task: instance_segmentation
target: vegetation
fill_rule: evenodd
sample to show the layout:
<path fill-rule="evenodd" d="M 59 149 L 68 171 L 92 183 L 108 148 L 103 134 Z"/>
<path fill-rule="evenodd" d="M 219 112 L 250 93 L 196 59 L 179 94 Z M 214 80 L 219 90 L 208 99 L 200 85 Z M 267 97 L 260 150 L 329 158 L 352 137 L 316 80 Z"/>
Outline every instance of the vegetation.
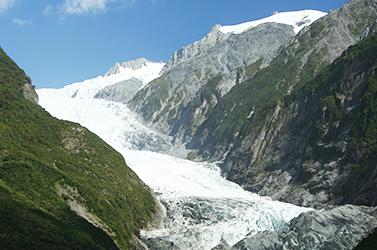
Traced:
<path fill-rule="evenodd" d="M 98 137 L 79 125 L 54 118 L 37 105 L 26 99 L 23 94 L 23 85 L 32 82 L 17 65 L 0 48 L 0 218 L 0 249 L 118 249 L 115 244 L 124 249 L 130 249 L 132 237 L 151 217 L 155 210 L 155 203 L 148 189 L 126 165 L 122 156 Z M 76 203 L 98 218 L 97 228 L 71 210 L 68 203 Z M 74 190 L 67 196 L 68 190 Z"/>
<path fill-rule="evenodd" d="M 198 92 L 191 103 L 191 108 L 194 113 L 196 109 L 201 109 L 201 116 L 203 116 L 198 119 L 202 119 L 212 112 L 213 109 L 217 102 L 217 100 L 221 98 L 220 93 L 218 86 L 221 82 L 222 78 L 222 74 L 218 74 L 218 75 L 211 78 L 208 81 L 202 88 L 198 90 Z M 198 120 L 197 122 L 198 117 L 196 116 L 191 116 L 187 119 L 189 120 L 186 126 L 189 133 L 196 130 L 198 126 Z M 207 103 L 206 104 L 204 108 L 203 103 Z M 199 120 L 199 125 L 201 122 Z"/>
<path fill-rule="evenodd" d="M 377 163 L 377 66 L 375 66 L 371 75 L 368 80 L 366 91 L 361 100 L 361 110 L 358 114 L 355 125 L 353 128 L 353 140 L 354 148 L 365 153 L 363 159 L 364 163 L 373 161 Z M 377 50 L 373 52 L 377 54 Z"/>

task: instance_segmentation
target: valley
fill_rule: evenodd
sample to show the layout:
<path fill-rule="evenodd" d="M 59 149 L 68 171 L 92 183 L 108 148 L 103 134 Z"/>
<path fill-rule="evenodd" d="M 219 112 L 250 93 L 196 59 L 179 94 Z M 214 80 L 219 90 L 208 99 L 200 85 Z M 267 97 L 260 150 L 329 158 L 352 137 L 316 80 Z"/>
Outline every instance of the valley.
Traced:
<path fill-rule="evenodd" d="M 1 50 L 0 60 L 0 216 L 5 219 L 0 224 L 0 248 L 63 249 L 217 250 L 272 249 L 373 249 L 377 226 L 377 104 L 377 0 L 351 0 L 338 9 L 328 13 L 312 10 L 277 12 L 266 18 L 230 26 L 215 25 L 205 37 L 175 52 L 167 62 L 154 62 L 143 58 L 116 64 L 104 74 L 57 88 L 35 89 L 29 77 Z"/>

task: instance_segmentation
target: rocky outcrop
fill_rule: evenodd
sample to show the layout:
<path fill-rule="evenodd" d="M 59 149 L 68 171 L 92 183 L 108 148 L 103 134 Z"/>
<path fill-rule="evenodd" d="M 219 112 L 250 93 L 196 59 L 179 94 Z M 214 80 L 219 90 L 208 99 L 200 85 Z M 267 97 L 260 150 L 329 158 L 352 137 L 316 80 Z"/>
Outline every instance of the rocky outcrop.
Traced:
<path fill-rule="evenodd" d="M 250 65 L 240 72 L 247 71 L 253 72 L 252 77 L 246 78 L 246 81 L 237 85 L 220 100 L 197 130 L 189 144 L 189 148 L 196 150 L 198 155 L 205 159 L 216 160 L 221 159 L 230 148 L 243 123 L 252 112 L 280 98 L 301 88 L 316 76 L 328 65 L 341 55 L 344 50 L 362 40 L 370 31 L 371 26 L 375 23 L 377 16 L 377 3 L 373 0 L 366 1 L 354 0 L 333 11 L 296 35 L 267 68 L 259 70 L 254 64 Z"/>
<path fill-rule="evenodd" d="M 131 79 L 111 85 L 104 88 L 97 92 L 97 94 L 93 97 L 96 99 L 103 99 L 116 102 L 124 102 L 122 103 L 128 102 L 141 87 L 142 83 L 139 79 L 135 78 L 131 78 Z"/>
<path fill-rule="evenodd" d="M 35 91 L 33 86 L 29 83 L 25 82 L 27 83 L 24 83 L 23 93 L 26 98 L 32 102 L 36 104 L 38 104 L 39 101 L 38 96 Z"/>
<path fill-rule="evenodd" d="M 377 213 L 376 208 L 362 207 L 348 205 L 322 211 L 315 211 L 304 213 L 291 221 L 288 232 L 275 232 L 267 231 L 247 237 L 229 249 L 235 250 L 239 249 L 248 250 L 274 250 L 293 249 L 291 250 L 306 249 L 316 250 L 319 249 L 337 249 L 341 250 L 352 249 L 377 226 Z"/>
<path fill-rule="evenodd" d="M 367 39 L 346 51 L 338 60 L 321 72 L 319 76 L 298 92 L 287 96 L 283 99 L 252 114 L 244 125 L 222 167 L 224 176 L 242 185 L 245 189 L 280 200 L 303 206 L 320 207 L 330 204 L 338 204 L 349 203 L 373 206 L 377 205 L 377 196 L 375 192 L 377 176 L 375 151 L 373 144 L 377 135 L 373 129 L 376 112 L 372 103 L 375 98 L 375 92 L 377 60 L 377 36 L 374 31 Z"/>

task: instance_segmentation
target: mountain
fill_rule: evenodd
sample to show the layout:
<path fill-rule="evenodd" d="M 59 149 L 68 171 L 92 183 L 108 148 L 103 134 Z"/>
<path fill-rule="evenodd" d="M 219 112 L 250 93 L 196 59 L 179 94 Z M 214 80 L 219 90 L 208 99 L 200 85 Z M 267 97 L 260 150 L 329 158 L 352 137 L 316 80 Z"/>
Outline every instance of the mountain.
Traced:
<path fill-rule="evenodd" d="M 92 97 L 96 96 L 96 98 L 103 99 L 109 98 L 110 99 L 114 99 L 114 94 L 110 95 L 107 90 L 110 89 L 118 93 L 115 96 L 128 96 L 141 88 L 159 76 L 159 73 L 166 63 L 153 62 L 142 58 L 122 63 L 122 67 L 118 62 L 106 73 L 102 77 L 101 75 L 95 78 L 86 80 L 82 82 L 69 85 L 64 88 L 65 92 L 70 94 L 73 98 Z M 90 92 L 87 92 L 85 87 L 88 82 L 95 87 L 90 89 Z M 130 87 L 130 93 L 128 93 L 128 89 L 125 93 L 125 87 Z M 79 89 L 84 86 L 84 91 Z"/>
<path fill-rule="evenodd" d="M 123 157 L 97 136 L 78 124 L 56 119 L 37 105 L 38 99 L 29 77 L 0 49 L 0 218 L 0 249 L 128 249 L 139 246 L 140 242 L 137 237 L 140 229 L 146 226 L 148 221 L 152 220 L 156 211 L 156 203 L 150 190 L 125 163 Z"/>
<path fill-rule="evenodd" d="M 333 10 L 329 14 L 315 22 L 309 27 L 304 29 L 289 41 L 286 47 L 284 47 L 268 67 L 260 69 L 260 61 L 239 69 L 240 78 L 246 80 L 235 86 L 222 98 L 218 102 L 211 112 L 207 115 L 207 119 L 201 124 L 188 144 L 189 148 L 195 150 L 199 159 L 222 160 L 230 148 L 243 123 L 253 112 L 278 99 L 299 89 L 316 76 L 328 65 L 341 55 L 349 46 L 355 44 L 365 38 L 377 17 L 377 3 L 371 0 L 367 1 L 352 0 L 337 10 Z"/>
<path fill-rule="evenodd" d="M 130 109 L 138 114 L 138 116 L 148 127 L 172 136 L 174 145 L 184 145 L 192 152 L 186 156 L 191 159 L 216 161 L 224 159 L 243 123 L 252 112 L 281 97 L 299 89 L 312 79 L 325 67 L 339 57 L 344 50 L 362 40 L 368 33 L 376 18 L 376 5 L 374 1 L 353 0 L 337 10 L 333 10 L 328 14 L 310 10 L 284 13 L 279 13 L 264 19 L 233 26 L 224 26 L 216 25 L 205 38 L 175 52 L 161 71 L 162 75 L 140 90 L 127 102 Z"/>
<path fill-rule="evenodd" d="M 222 97 L 235 85 L 240 81 L 237 68 L 259 62 L 258 67 L 262 68 L 268 65 L 290 38 L 295 35 L 295 28 L 289 23 L 294 23 L 297 31 L 326 13 L 308 10 L 304 11 L 277 14 L 258 23 L 253 23 L 243 26 L 243 32 L 238 28 L 221 27 L 219 24 L 213 27 L 209 34 L 201 40 L 181 49 L 172 56 L 161 72 L 162 76 L 156 79 L 138 92 L 128 103 L 129 107 L 140 115 L 139 116 L 148 126 L 173 136 L 175 144 L 180 144 L 188 142 L 201 124 L 205 121 L 218 101 Z M 268 22 L 283 20 L 279 22 Z"/>
<path fill-rule="evenodd" d="M 342 56 L 320 72 L 316 78 L 308 83 L 300 90 L 255 112 L 243 126 L 234 144 L 223 165 L 223 172 L 229 179 L 241 184 L 246 189 L 257 193 L 302 206 L 322 207 L 329 204 L 355 204 L 373 206 L 377 206 L 377 197 L 375 191 L 375 185 L 377 178 L 376 166 L 377 158 L 376 144 L 377 135 L 375 130 L 376 126 L 375 92 L 377 61 L 377 40 L 376 27 L 372 26 L 370 35 L 361 42 L 345 51 Z"/>

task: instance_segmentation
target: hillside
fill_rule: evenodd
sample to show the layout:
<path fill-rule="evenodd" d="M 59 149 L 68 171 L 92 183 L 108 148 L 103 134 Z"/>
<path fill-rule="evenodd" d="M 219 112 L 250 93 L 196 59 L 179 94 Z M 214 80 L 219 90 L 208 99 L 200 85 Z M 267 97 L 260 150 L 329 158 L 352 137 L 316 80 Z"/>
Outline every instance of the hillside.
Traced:
<path fill-rule="evenodd" d="M 123 157 L 98 137 L 77 124 L 56 119 L 36 104 L 37 97 L 31 85 L 31 79 L 0 49 L 0 218 L 0 249 L 130 249 L 138 244 L 137 236 L 139 231 L 152 217 L 155 211 L 155 202 L 148 187 L 125 164 Z"/>
<path fill-rule="evenodd" d="M 243 123 L 251 113 L 280 98 L 299 89 L 315 77 L 328 65 L 341 55 L 344 50 L 362 40 L 368 34 L 370 27 L 374 24 L 377 17 L 377 3 L 372 0 L 366 1 L 354 0 L 347 3 L 337 10 L 333 10 L 329 14 L 315 22 L 292 38 L 280 52 L 269 66 L 264 68 L 260 68 L 261 60 L 244 67 L 238 68 L 240 83 L 235 86 L 222 98 L 218 102 L 200 126 L 188 144 L 189 148 L 195 150 L 200 159 L 218 160 L 222 159 L 231 146 Z"/>
<path fill-rule="evenodd" d="M 377 206 L 377 198 L 375 190 L 377 153 L 376 148 L 376 124 L 377 42 L 376 27 L 373 27 L 369 36 L 363 41 L 344 52 L 340 58 L 320 72 L 317 77 L 298 91 L 279 100 L 255 112 L 244 125 L 223 165 L 223 173 L 229 179 L 241 184 L 246 189 L 257 193 L 302 206 L 321 207 L 333 204 L 350 204 Z"/>

